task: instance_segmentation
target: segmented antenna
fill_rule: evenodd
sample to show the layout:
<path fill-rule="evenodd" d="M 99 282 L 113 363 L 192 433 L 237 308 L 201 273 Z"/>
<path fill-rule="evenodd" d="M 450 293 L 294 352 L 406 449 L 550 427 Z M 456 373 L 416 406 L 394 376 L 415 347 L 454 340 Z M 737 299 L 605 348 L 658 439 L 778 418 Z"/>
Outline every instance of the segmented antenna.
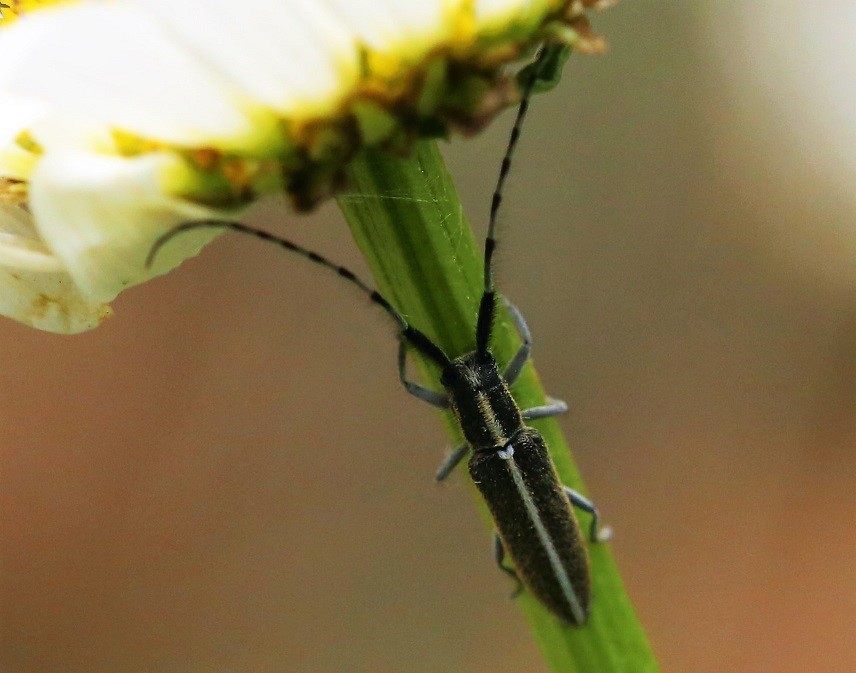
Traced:
<path fill-rule="evenodd" d="M 542 67 L 546 59 L 547 51 L 543 45 L 537 55 L 523 88 L 514 124 L 511 131 L 505 154 L 502 161 L 491 203 L 488 229 L 484 249 L 484 289 L 479 309 L 476 337 L 476 344 L 478 353 L 486 353 L 489 345 L 495 308 L 495 294 L 492 261 L 497 244 L 496 233 L 497 217 L 502 201 L 502 194 L 529 105 L 530 98 L 541 73 Z"/>
<path fill-rule="evenodd" d="M 213 228 L 226 229 L 253 236 L 262 240 L 273 243 L 285 249 L 298 254 L 312 262 L 334 271 L 342 278 L 356 286 L 374 303 L 381 307 L 396 323 L 402 337 L 417 349 L 442 367 L 450 363 L 449 357 L 428 337 L 416 328 L 411 327 L 403 315 L 396 309 L 378 292 L 369 286 L 355 274 L 345 267 L 336 264 L 318 253 L 286 239 L 272 234 L 264 230 L 255 228 L 238 222 L 219 220 L 199 220 L 180 224 L 159 237 L 153 245 L 146 259 L 146 267 L 150 268 L 157 255 L 166 243 L 181 233 L 200 228 Z"/>

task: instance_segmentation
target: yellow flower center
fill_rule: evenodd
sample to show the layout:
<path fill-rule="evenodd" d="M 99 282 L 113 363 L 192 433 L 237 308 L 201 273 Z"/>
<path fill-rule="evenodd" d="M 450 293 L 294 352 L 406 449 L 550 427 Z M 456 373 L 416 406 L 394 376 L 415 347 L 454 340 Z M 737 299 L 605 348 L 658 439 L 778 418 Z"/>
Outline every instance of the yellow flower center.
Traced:
<path fill-rule="evenodd" d="M 0 14 L 2 14 L 2 18 L 0 18 L 0 27 L 12 23 L 19 16 L 39 10 L 46 7 L 64 4 L 71 4 L 78 0 L 0 0 Z M 9 9 L 3 9 L 6 5 Z"/>

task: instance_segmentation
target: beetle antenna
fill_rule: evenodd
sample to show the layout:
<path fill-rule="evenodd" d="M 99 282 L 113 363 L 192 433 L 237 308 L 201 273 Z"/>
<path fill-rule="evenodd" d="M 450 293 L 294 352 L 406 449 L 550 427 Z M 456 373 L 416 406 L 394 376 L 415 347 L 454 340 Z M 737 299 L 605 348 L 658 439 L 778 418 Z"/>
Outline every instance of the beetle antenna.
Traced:
<path fill-rule="evenodd" d="M 339 276 L 357 287 L 374 303 L 381 307 L 396 323 L 402 338 L 442 367 L 449 364 L 450 360 L 443 350 L 421 331 L 410 326 L 403 314 L 378 292 L 372 288 L 350 270 L 329 260 L 318 253 L 295 243 L 289 240 L 238 222 L 212 219 L 186 222 L 176 226 L 162 235 L 154 242 L 144 264 L 149 269 L 163 246 L 178 235 L 191 230 L 205 228 L 213 228 L 226 229 L 249 235 L 274 244 L 299 255 L 312 262 L 336 272 Z"/>
<path fill-rule="evenodd" d="M 495 310 L 495 293 L 492 261 L 494 252 L 497 246 L 496 229 L 498 214 L 502 201 L 502 195 L 513 157 L 528 109 L 531 96 L 540 77 L 543 66 L 547 59 L 548 51 L 543 45 L 538 53 L 523 87 L 515 121 L 511 131 L 505 154 L 502 161 L 491 203 L 488 230 L 484 247 L 484 289 L 479 309 L 476 336 L 477 352 L 486 354 L 490 340 Z"/>

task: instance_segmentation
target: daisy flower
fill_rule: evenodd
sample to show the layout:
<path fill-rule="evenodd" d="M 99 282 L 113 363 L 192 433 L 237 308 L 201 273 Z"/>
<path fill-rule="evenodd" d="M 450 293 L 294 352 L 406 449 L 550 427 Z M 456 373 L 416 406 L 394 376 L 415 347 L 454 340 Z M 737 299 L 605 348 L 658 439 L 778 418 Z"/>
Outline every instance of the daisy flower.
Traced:
<path fill-rule="evenodd" d="M 0 302 L 0 313 L 34 327 L 67 334 L 95 327 L 110 313 L 109 302 L 123 289 L 165 272 L 197 252 L 217 234 L 199 229 L 174 240 L 148 269 L 144 261 L 154 241 L 183 221 L 235 217 L 265 194 L 286 193 L 297 210 L 308 209 L 343 187 L 350 162 L 367 147 L 403 156 L 421 138 L 475 133 L 517 97 L 511 68 L 544 41 L 584 51 L 599 51 L 602 42 L 590 32 L 584 11 L 608 4 L 602 0 L 284 0 L 116 0 L 112 2 L 13 2 L 0 21 Z"/>
<path fill-rule="evenodd" d="M 237 221 L 248 207 L 267 194 L 287 194 L 296 210 L 307 210 L 334 194 L 382 296 L 448 354 L 471 350 L 484 278 L 482 263 L 434 138 L 476 133 L 519 96 L 518 80 L 526 83 L 526 93 L 551 87 L 569 50 L 596 52 L 604 45 L 589 29 L 585 11 L 611 5 L 611 0 L 130 0 L 60 2 L 8 0 L 0 30 L 0 314 L 41 329 L 68 334 L 92 328 L 110 314 L 109 302 L 123 289 L 170 270 L 208 244 L 216 231 L 179 226 L 202 220 Z M 520 600 L 552 670 L 658 670 L 607 548 L 597 549 L 593 591 L 600 604 L 583 631 L 568 632 L 538 601 Z M 498 309 L 489 349 L 499 362 L 511 362 L 520 343 L 504 312 Z M 543 432 L 563 483 L 582 484 L 555 423 Z M 524 409 L 545 405 L 545 394 L 530 363 L 515 384 L 515 401 Z M 431 371 L 424 357 L 413 353 L 424 374 Z M 524 65 L 545 44 L 535 68 Z"/>

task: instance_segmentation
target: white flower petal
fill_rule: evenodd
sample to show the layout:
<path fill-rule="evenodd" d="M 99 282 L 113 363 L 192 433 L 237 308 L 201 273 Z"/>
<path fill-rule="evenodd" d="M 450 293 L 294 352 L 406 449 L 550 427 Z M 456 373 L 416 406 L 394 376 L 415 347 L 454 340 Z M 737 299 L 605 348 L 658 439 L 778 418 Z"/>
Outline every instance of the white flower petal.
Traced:
<path fill-rule="evenodd" d="M 343 22 L 355 33 L 364 44 L 378 50 L 387 50 L 399 36 L 393 15 L 380 3 L 356 2 L 352 0 L 327 0 L 334 13 L 342 18 Z"/>
<path fill-rule="evenodd" d="M 439 0 L 432 2 L 410 2 L 398 0 L 386 0 L 385 4 L 393 16 L 404 37 L 420 35 L 431 35 L 436 41 L 438 37 L 438 31 L 443 25 L 443 21 L 447 14 L 447 7 L 450 3 Z M 460 6 L 462 2 L 456 2 L 454 4 Z"/>
<path fill-rule="evenodd" d="M 31 327 L 51 332 L 67 334 L 77 333 L 93 329 L 111 314 L 111 309 L 105 304 L 87 299 L 77 289 L 69 276 L 63 273 L 44 273 L 5 269 L 0 266 L 0 314 L 14 319 Z"/>
<path fill-rule="evenodd" d="M 359 76 L 357 43 L 342 23 L 315 1 L 244 0 L 239 6 L 225 0 L 139 0 L 141 10 L 153 12 L 164 25 L 167 31 L 221 76 L 252 99 L 275 109 L 286 116 L 297 117 L 324 113 L 334 108 Z"/>
<path fill-rule="evenodd" d="M 55 152 L 85 152 L 98 151 L 110 154 L 115 152 L 115 139 L 109 128 L 85 119 L 65 114 L 61 116 L 49 116 L 36 122 L 28 129 L 28 133 L 46 153 Z"/>
<path fill-rule="evenodd" d="M 75 333 L 94 328 L 110 314 L 110 308 L 100 302 L 89 300 L 81 294 L 68 274 L 63 272 L 48 272 L 4 266 L 5 257 L 0 243 L 0 314 L 12 318 L 32 327 L 58 333 Z M 23 232 L 33 232 L 32 218 L 19 208 L 0 205 L 0 232 L 9 232 L 7 236 L 19 236 L 24 239 Z"/>
<path fill-rule="evenodd" d="M 32 216 L 20 207 L 0 204 L 0 267 L 6 267 L 45 272 L 56 272 L 64 270 L 60 260 L 54 256 L 39 238 L 35 229 Z"/>
<path fill-rule="evenodd" d="M 391 0 L 372 2 L 354 2 L 350 0 L 327 0 L 333 10 L 358 37 L 361 43 L 378 52 L 388 54 L 396 51 L 397 56 L 412 60 L 419 60 L 432 46 L 442 43 L 451 33 L 451 26 L 446 26 L 444 21 L 450 14 L 444 2 L 406 2 Z"/>
<path fill-rule="evenodd" d="M 146 257 L 158 237 L 185 221 L 216 217 L 216 212 L 169 195 L 164 185 L 181 184 L 191 179 L 182 161 L 174 155 L 162 153 L 128 159 L 79 153 L 47 155 L 37 166 L 30 188 L 30 204 L 41 239 L 63 263 L 75 282 L 88 296 L 100 301 L 109 301 L 124 289 L 172 269 L 185 259 L 198 253 L 200 249 L 217 235 L 217 231 L 201 230 L 181 234 L 163 248 L 151 270 L 145 267 Z"/>
<path fill-rule="evenodd" d="M 12 95 L 6 92 L 0 91 L 0 109 L 2 113 L 0 117 L 0 148 L 13 142 L 20 133 L 28 128 L 47 112 L 46 107 L 37 101 L 18 96 Z"/>
<path fill-rule="evenodd" d="M 19 135 L 30 128 L 48 112 L 46 106 L 36 101 L 0 91 L 0 176 L 21 180 L 26 180 L 32 168 L 34 158 L 32 153 L 25 150 L 15 142 Z"/>
<path fill-rule="evenodd" d="M 263 145 L 274 124 L 272 119 L 265 121 L 259 110 L 253 108 L 252 101 L 240 101 L 227 82 L 210 69 L 194 52 L 179 45 L 150 14 L 127 4 L 103 3 L 58 8 L 23 19 L 4 31 L 0 44 L 0 87 L 37 98 L 64 112 L 157 139 L 182 145 L 207 146 L 215 139 L 221 147 L 244 148 Z"/>

